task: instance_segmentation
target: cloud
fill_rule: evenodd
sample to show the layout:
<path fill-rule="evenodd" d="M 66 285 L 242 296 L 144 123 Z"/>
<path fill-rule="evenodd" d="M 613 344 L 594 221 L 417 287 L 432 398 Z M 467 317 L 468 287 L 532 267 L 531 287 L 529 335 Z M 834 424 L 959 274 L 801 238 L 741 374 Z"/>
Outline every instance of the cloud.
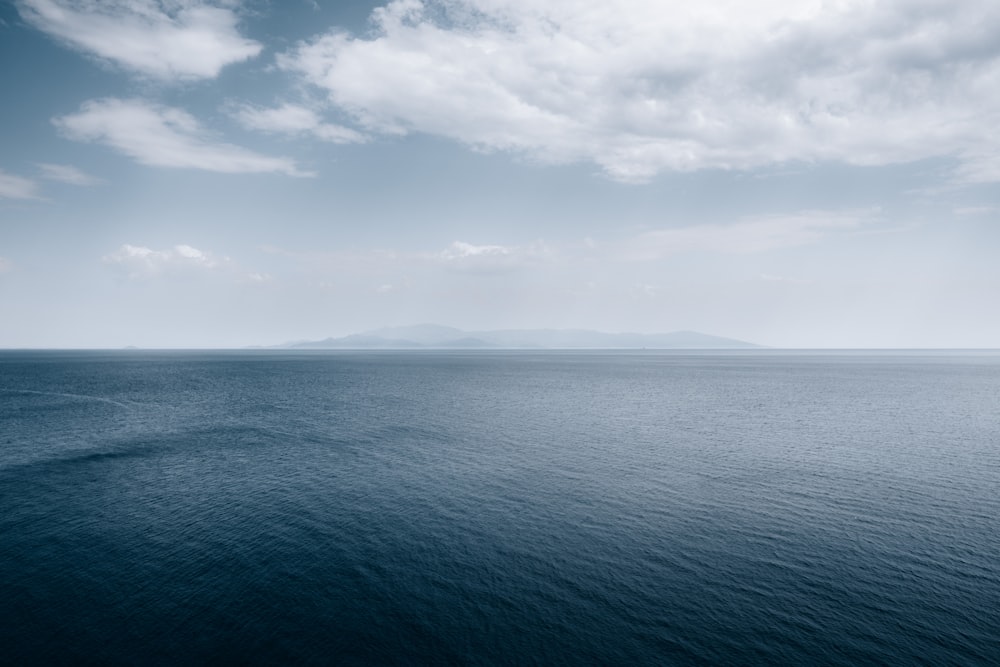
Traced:
<path fill-rule="evenodd" d="M 305 107 L 291 104 L 284 104 L 274 108 L 263 108 L 246 105 L 237 108 L 232 115 L 245 128 L 259 131 L 295 135 L 311 135 L 321 140 L 336 143 L 358 143 L 366 141 L 366 136 L 347 127 L 323 122 L 315 111 Z"/>
<path fill-rule="evenodd" d="M 450 269 L 463 272 L 478 273 L 502 273 L 512 271 L 529 263 L 537 262 L 549 256 L 550 250 L 542 241 L 525 246 L 476 245 L 460 241 L 456 241 L 433 257 Z"/>
<path fill-rule="evenodd" d="M 179 278 L 220 281 L 243 286 L 258 287 L 272 284 L 275 279 L 270 273 L 251 270 L 227 256 L 222 256 L 185 244 L 178 244 L 166 249 L 158 250 L 143 246 L 123 244 L 117 250 L 102 257 L 102 262 L 134 281 L 146 281 L 158 278 Z"/>
<path fill-rule="evenodd" d="M 278 57 L 278 65 L 328 94 L 329 100 L 372 132 L 395 134 L 417 132 L 455 139 L 481 151 L 509 151 L 548 163 L 592 161 L 617 181 L 644 181 L 665 170 L 740 169 L 800 161 L 882 165 L 943 156 L 959 159 L 955 177 L 965 182 L 1000 180 L 1000 86 L 1000 4 L 973 0 L 851 0 L 827 2 L 709 0 L 682 5 L 641 0 L 553 0 L 543 3 L 520 0 L 397 0 L 373 12 L 374 31 L 359 38 L 338 30 L 301 43 Z"/>
<path fill-rule="evenodd" d="M 750 217 L 728 225 L 713 224 L 649 231 L 627 241 L 618 248 L 621 259 L 643 261 L 660 259 L 672 255 L 695 252 L 731 254 L 748 254 L 814 243 L 833 233 L 857 229 L 876 220 L 878 210 L 841 212 L 819 211 L 807 211 L 789 215 L 777 215 Z"/>
<path fill-rule="evenodd" d="M 237 17 L 231 2 L 215 3 L 192 0 L 106 0 L 99 2 L 91 0 L 20 0 L 18 6 L 22 17 L 37 28 L 75 48 L 144 75 L 160 79 L 203 79 L 216 77 L 224 66 L 255 57 L 263 48 L 258 42 L 242 37 L 236 29 Z"/>
<path fill-rule="evenodd" d="M 0 199 L 39 199 L 37 183 L 28 179 L 4 172 L 0 169 Z"/>
<path fill-rule="evenodd" d="M 201 271 L 217 269 L 231 265 L 228 258 L 217 258 L 211 254 L 188 245 L 180 244 L 166 250 L 154 250 L 147 247 L 123 244 L 118 250 L 101 258 L 104 263 L 118 267 L 125 271 L 131 279 L 147 278 L 169 272 Z"/>
<path fill-rule="evenodd" d="M 13 270 L 13 263 L 8 259 L 4 257 L 0 256 L 0 274 L 8 272 Z"/>
<path fill-rule="evenodd" d="M 789 285 L 798 286 L 808 285 L 812 283 L 810 280 L 783 276 L 765 273 L 761 273 L 758 277 L 759 281 L 766 283 Z"/>
<path fill-rule="evenodd" d="M 513 256 L 514 249 L 499 245 L 475 245 L 460 241 L 456 241 L 439 254 L 445 261 L 453 261 L 465 259 L 473 257 L 491 257 L 496 258 Z"/>
<path fill-rule="evenodd" d="M 954 214 L 962 216 L 974 216 L 985 215 L 1000 212 L 1000 207 L 994 206 L 967 206 L 963 207 L 957 207 L 952 210 Z"/>
<path fill-rule="evenodd" d="M 142 164 L 161 167 L 198 169 L 226 173 L 284 173 L 291 176 L 307 176 L 312 175 L 299 170 L 290 158 L 265 156 L 242 147 L 217 141 L 204 130 L 193 116 L 180 109 L 152 104 L 141 100 L 108 98 L 85 102 L 78 113 L 54 119 L 53 123 L 69 138 L 81 141 L 94 141 L 103 143 Z"/>
<path fill-rule="evenodd" d="M 633 289 L 633 293 L 642 297 L 655 298 L 658 294 L 661 288 L 651 284 L 645 283 L 637 283 Z"/>
<path fill-rule="evenodd" d="M 273 281 L 273 276 L 267 273 L 253 272 L 245 273 L 242 278 L 243 282 L 258 285 L 268 283 Z"/>
<path fill-rule="evenodd" d="M 101 180 L 87 174 L 78 168 L 68 165 L 64 165 L 45 163 L 38 163 L 37 165 L 42 173 L 42 176 L 47 179 L 74 185 L 85 186 L 100 184 Z"/>

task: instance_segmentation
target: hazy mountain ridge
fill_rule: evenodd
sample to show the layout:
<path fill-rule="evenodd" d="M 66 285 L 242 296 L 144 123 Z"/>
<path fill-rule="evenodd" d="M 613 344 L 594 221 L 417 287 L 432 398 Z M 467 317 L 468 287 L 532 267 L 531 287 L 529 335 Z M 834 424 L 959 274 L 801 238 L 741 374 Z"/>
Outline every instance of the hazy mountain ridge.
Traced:
<path fill-rule="evenodd" d="M 690 331 L 647 334 L 626 332 L 614 333 L 577 329 L 543 329 L 472 331 L 431 324 L 382 328 L 342 337 L 292 343 L 281 346 L 292 349 L 476 349 L 504 348 L 527 349 L 752 349 L 762 347 L 749 342 Z"/>

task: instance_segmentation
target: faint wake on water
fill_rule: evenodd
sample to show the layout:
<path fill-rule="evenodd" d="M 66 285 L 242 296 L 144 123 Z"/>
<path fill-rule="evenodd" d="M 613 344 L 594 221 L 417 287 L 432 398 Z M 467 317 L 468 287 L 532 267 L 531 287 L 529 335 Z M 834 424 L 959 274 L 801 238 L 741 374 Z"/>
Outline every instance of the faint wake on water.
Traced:
<path fill-rule="evenodd" d="M 147 662 L 563 664 L 995 664 L 1000 658 L 1000 436 L 999 357 L 477 353 L 259 354 L 2 354 L 0 371 L 0 662 Z"/>

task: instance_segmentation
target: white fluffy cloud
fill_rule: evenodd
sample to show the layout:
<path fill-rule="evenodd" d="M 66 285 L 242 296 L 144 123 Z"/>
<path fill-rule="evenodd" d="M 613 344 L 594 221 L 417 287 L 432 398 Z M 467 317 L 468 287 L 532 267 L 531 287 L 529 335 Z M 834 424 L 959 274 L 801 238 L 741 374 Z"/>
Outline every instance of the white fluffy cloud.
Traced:
<path fill-rule="evenodd" d="M 277 172 L 295 176 L 312 175 L 299 170 L 292 159 L 262 155 L 242 147 L 217 141 L 203 129 L 195 118 L 181 109 L 151 104 L 141 100 L 108 98 L 86 102 L 77 113 L 54 119 L 55 125 L 68 137 L 82 141 L 94 141 L 106 144 L 142 164 L 161 167 L 186 168 L 228 173 L 258 173 Z"/>
<path fill-rule="evenodd" d="M 261 45 L 240 35 L 236 27 L 237 17 L 231 2 L 217 3 L 190 0 L 20 0 L 18 5 L 22 16 L 34 26 L 76 48 L 145 75 L 162 79 L 202 79 L 216 77 L 223 66 L 255 57 L 261 50 Z"/>
<path fill-rule="evenodd" d="M 39 163 L 38 166 L 44 178 L 73 185 L 86 186 L 98 184 L 100 180 L 71 165 L 65 165 L 45 163 Z"/>
<path fill-rule="evenodd" d="M 374 12 L 375 32 L 360 38 L 336 31 L 303 43 L 278 58 L 279 65 L 328 93 L 329 99 L 375 133 L 423 132 L 451 138 L 483 150 L 508 150 L 547 162 L 593 161 L 618 181 L 643 181 L 664 170 L 741 169 L 792 161 L 835 161 L 872 166 L 935 157 L 958 159 L 956 177 L 966 182 L 1000 180 L 1000 142 L 994 129 L 1000 124 L 1000 4 L 983 0 L 762 0 L 705 0 L 695 3 L 658 3 L 645 0 L 552 0 L 543 4 L 527 0 L 397 0 Z"/>
<path fill-rule="evenodd" d="M 232 113 L 235 118 L 244 128 L 265 132 L 295 135 L 310 135 L 324 141 L 335 143 L 357 143 L 365 141 L 364 135 L 344 126 L 323 122 L 317 113 L 306 107 L 290 104 L 285 104 L 272 108 L 264 108 L 245 105 L 238 108 Z"/>
<path fill-rule="evenodd" d="M 0 199 L 34 199 L 38 198 L 38 185 L 34 181 L 18 176 L 0 170 Z"/>

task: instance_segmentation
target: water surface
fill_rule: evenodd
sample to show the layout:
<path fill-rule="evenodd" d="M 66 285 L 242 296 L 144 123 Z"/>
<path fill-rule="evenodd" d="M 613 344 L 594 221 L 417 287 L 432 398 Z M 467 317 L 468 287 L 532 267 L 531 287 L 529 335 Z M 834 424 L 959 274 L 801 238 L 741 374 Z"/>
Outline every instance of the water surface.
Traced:
<path fill-rule="evenodd" d="M 195 662 L 394 664 L 996 664 L 1000 658 L 1000 360 L 996 354 L 540 352 L 4 352 L 0 353 L 0 641 L 4 662 L 178 663 Z"/>

